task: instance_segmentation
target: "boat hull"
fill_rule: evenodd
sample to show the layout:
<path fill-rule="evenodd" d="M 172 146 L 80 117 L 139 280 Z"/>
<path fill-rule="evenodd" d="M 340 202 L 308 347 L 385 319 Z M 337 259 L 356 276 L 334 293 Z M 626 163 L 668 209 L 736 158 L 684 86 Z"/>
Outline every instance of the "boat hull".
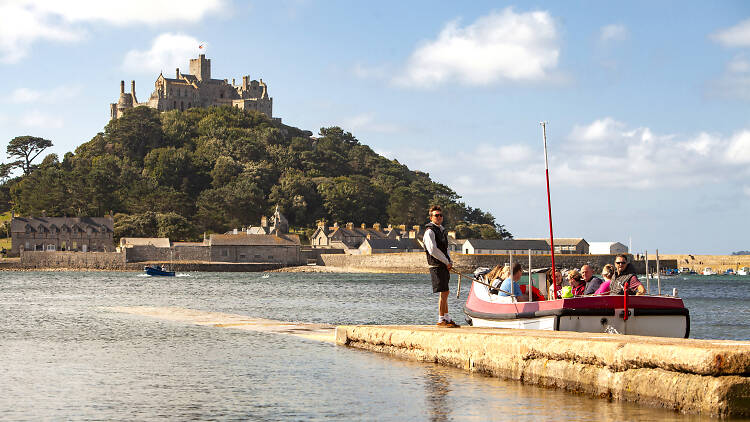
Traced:
<path fill-rule="evenodd" d="M 144 269 L 146 274 L 152 276 L 175 276 L 175 272 L 173 271 L 166 271 L 159 269 L 147 266 Z"/>
<path fill-rule="evenodd" d="M 494 303 L 475 294 L 475 289 L 483 289 L 481 285 L 477 288 L 473 283 L 465 309 L 467 319 L 473 326 L 505 328 L 530 329 L 637 335 L 665 337 L 688 337 L 690 329 L 689 313 L 679 298 L 659 296 L 628 296 L 627 318 L 625 318 L 624 296 L 591 296 L 535 302 Z"/>

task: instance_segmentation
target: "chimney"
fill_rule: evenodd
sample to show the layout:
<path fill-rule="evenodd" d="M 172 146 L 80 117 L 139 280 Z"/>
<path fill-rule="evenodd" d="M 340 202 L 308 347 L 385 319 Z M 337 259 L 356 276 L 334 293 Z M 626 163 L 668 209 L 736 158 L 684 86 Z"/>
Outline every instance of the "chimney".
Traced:
<path fill-rule="evenodd" d="M 381 231 L 381 227 L 380 223 L 374 223 L 373 226 L 374 229 L 378 231 Z"/>
<path fill-rule="evenodd" d="M 368 233 L 366 236 L 366 237 L 368 240 L 371 239 L 371 234 Z"/>
<path fill-rule="evenodd" d="M 353 230 L 353 224 L 352 222 L 348 222 L 347 224 L 346 222 L 346 229 L 351 230 Z"/>
<path fill-rule="evenodd" d="M 235 78 L 232 78 L 232 85 L 235 86 Z"/>
<path fill-rule="evenodd" d="M 238 229 L 234 228 L 233 230 L 233 234 L 236 235 L 238 234 Z"/>
<path fill-rule="evenodd" d="M 266 216 L 262 216 L 261 219 L 261 227 L 265 228 L 268 227 L 268 223 L 267 218 Z"/>
<path fill-rule="evenodd" d="M 134 97 L 135 95 L 135 81 L 133 80 L 131 80 L 131 93 Z"/>
<path fill-rule="evenodd" d="M 416 225 L 412 227 L 415 232 L 419 233 L 420 231 L 420 226 L 418 225 Z"/>
<path fill-rule="evenodd" d="M 246 90 L 248 89 L 249 79 L 249 75 L 242 77 L 242 87 L 245 91 Z"/>
<path fill-rule="evenodd" d="M 337 222 L 334 222 L 333 228 L 334 226 L 334 228 L 338 228 L 339 226 Z"/>
<path fill-rule="evenodd" d="M 361 226 L 362 229 L 366 229 L 366 224 L 364 223 L 362 223 Z"/>
<path fill-rule="evenodd" d="M 396 227 L 402 231 L 406 231 L 406 225 L 403 224 Z"/>
<path fill-rule="evenodd" d="M 180 72 L 179 68 L 176 68 L 176 78 L 179 79 L 180 77 Z"/>
<path fill-rule="evenodd" d="M 120 88 L 121 94 L 124 94 L 124 80 L 121 80 Z"/>

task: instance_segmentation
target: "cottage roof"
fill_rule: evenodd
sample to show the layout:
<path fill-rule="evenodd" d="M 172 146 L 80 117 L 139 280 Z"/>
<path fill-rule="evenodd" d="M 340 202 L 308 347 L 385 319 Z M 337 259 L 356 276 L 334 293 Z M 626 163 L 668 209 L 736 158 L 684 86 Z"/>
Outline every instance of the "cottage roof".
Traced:
<path fill-rule="evenodd" d="M 583 242 L 587 243 L 584 238 L 554 238 L 554 244 L 557 246 L 561 246 L 565 245 L 570 246 L 578 245 L 579 243 Z M 521 238 L 515 240 L 543 240 L 549 244 L 549 239 L 535 238 Z"/>
<path fill-rule="evenodd" d="M 408 238 L 397 239 L 393 238 L 372 238 L 365 240 L 373 250 L 392 249 L 404 250 L 407 249 L 422 249 L 421 244 L 414 239 Z"/>
<path fill-rule="evenodd" d="M 36 230 L 41 226 L 47 231 L 53 225 L 59 227 L 66 225 L 69 227 L 77 226 L 83 230 L 90 226 L 95 231 L 112 232 L 113 224 L 113 219 L 110 217 L 14 217 L 11 222 L 11 232 L 25 232 L 28 224 Z"/>
<path fill-rule="evenodd" d="M 508 240 L 500 239 L 466 239 L 464 244 L 469 244 L 473 247 L 479 249 L 510 250 L 548 250 L 549 246 L 544 240 L 526 239 L 512 239 Z"/>
<path fill-rule="evenodd" d="M 252 234 L 241 233 L 237 234 L 211 234 L 210 239 L 210 245 L 215 246 L 292 246 L 301 244 L 298 235 L 283 234 L 278 236 L 272 235 Z"/>
<path fill-rule="evenodd" d="M 169 238 L 146 238 L 124 237 L 120 239 L 120 245 L 124 247 L 141 246 L 151 246 L 165 248 L 169 248 L 171 245 Z"/>

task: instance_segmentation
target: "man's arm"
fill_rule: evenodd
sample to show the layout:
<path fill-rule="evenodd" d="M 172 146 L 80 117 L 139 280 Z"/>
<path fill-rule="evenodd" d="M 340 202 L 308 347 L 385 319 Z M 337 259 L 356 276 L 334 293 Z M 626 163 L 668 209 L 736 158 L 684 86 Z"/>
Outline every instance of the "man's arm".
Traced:
<path fill-rule="evenodd" d="M 426 251 L 431 255 L 446 265 L 449 270 L 452 266 L 450 259 L 439 249 L 437 247 L 433 230 L 426 230 L 423 240 Z"/>

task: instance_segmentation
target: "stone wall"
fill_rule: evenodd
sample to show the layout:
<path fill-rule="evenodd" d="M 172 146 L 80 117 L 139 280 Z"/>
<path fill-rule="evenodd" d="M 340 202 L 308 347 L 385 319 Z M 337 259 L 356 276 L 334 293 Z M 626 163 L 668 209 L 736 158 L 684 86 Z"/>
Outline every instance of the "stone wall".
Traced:
<path fill-rule="evenodd" d="M 21 251 L 20 263 L 21 267 L 28 268 L 57 268 L 104 269 L 119 270 L 125 268 L 125 254 L 116 252 L 83 252 L 57 251 L 53 252 L 39 251 Z"/>
<path fill-rule="evenodd" d="M 682 254 L 680 255 L 660 255 L 660 260 L 665 259 L 663 258 L 676 260 L 676 265 L 674 268 L 686 267 L 692 270 L 700 273 L 706 267 L 710 267 L 715 271 L 722 273 L 728 269 L 736 270 L 743 267 L 750 267 L 750 255 L 698 255 Z M 649 255 L 649 259 L 653 259 L 653 255 Z"/>
<path fill-rule="evenodd" d="M 401 253 L 370 255 L 330 255 L 322 254 L 321 259 L 325 266 L 337 267 L 360 272 L 366 271 L 377 272 L 410 273 L 428 273 L 425 252 L 411 252 L 409 253 Z M 455 253 L 451 254 L 457 271 L 469 273 L 478 267 L 494 267 L 495 265 L 509 263 L 509 255 L 467 254 L 461 254 Z M 555 255 L 555 263 L 558 268 L 579 268 L 585 264 L 591 265 L 595 273 L 599 273 L 605 264 L 614 262 L 615 255 L 571 255 Z M 532 255 L 532 268 L 551 267 L 550 255 Z M 513 260 L 520 263 L 524 269 L 528 269 L 528 255 L 514 255 Z M 669 261 L 661 260 L 661 268 L 675 268 L 677 263 L 673 260 Z M 645 264 L 641 261 L 633 262 L 636 271 L 640 273 L 645 272 Z M 655 262 L 650 262 L 650 267 L 655 269 Z"/>
<path fill-rule="evenodd" d="M 125 248 L 123 250 L 127 262 L 164 261 L 210 261 L 210 251 L 208 246 L 177 246 L 170 248 L 160 247 L 156 247 L 152 245 L 141 245 Z"/>

